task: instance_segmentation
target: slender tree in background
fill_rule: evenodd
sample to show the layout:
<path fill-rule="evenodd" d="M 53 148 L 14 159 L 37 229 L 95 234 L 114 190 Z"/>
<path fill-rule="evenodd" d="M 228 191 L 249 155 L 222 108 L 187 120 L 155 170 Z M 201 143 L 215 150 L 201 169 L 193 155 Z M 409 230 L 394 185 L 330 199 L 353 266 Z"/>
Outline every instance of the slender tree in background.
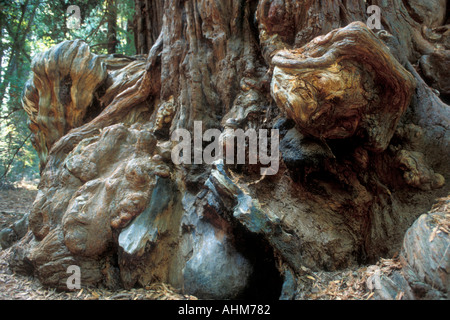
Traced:
<path fill-rule="evenodd" d="M 117 39 L 117 34 L 116 36 L 117 28 L 117 13 L 116 0 L 107 0 L 107 7 L 106 11 L 107 17 L 107 53 L 110 54 L 116 53 Z"/>

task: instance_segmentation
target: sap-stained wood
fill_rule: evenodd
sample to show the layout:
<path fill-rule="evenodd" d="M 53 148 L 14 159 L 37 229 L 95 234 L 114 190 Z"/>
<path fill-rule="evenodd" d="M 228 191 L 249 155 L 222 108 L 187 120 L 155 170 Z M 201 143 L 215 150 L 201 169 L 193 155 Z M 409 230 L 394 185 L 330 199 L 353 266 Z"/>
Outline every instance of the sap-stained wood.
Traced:
<path fill-rule="evenodd" d="M 227 1 L 136 0 L 135 38 L 139 56 L 95 55 L 83 41 L 66 41 L 36 56 L 22 100 L 29 117 L 34 144 L 41 161 L 41 183 L 29 217 L 30 232 L 11 248 L 10 267 L 19 272 L 34 273 L 44 285 L 66 290 L 67 266 L 75 264 L 82 268 L 82 285 L 131 288 L 161 281 L 201 298 L 282 297 L 302 298 L 309 284 L 301 279 L 311 271 L 330 271 L 375 262 L 380 257 L 390 257 L 401 249 L 409 276 L 397 284 L 395 295 L 416 278 L 433 288 L 433 277 L 440 277 L 434 297 L 446 297 L 449 283 L 444 272 L 422 272 L 441 255 L 448 270 L 448 234 L 442 231 L 432 242 L 414 237 L 427 237 L 430 233 L 411 228 L 401 248 L 406 231 L 420 215 L 429 210 L 435 198 L 448 195 L 450 138 L 447 78 L 443 69 L 448 59 L 448 32 L 444 25 L 446 1 L 371 1 L 381 7 L 383 31 L 370 30 L 363 24 L 368 18 L 366 0 L 297 1 L 293 0 Z M 260 165 L 173 165 L 171 133 L 178 128 L 193 130 L 194 121 L 202 121 L 204 128 L 280 129 L 280 163 L 278 175 L 260 177 Z M 421 250 L 419 263 L 414 265 L 414 250 Z M 410 288 L 408 298 L 424 297 Z M 420 218 L 413 228 L 425 226 L 426 219 Z"/>

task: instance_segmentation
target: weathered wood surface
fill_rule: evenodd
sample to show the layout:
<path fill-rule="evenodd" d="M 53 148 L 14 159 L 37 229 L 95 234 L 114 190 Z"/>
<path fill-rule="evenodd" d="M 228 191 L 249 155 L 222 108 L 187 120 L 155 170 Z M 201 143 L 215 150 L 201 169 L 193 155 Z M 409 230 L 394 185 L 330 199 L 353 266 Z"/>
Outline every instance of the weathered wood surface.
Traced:
<path fill-rule="evenodd" d="M 383 32 L 374 33 L 363 24 L 368 18 L 366 1 L 270 1 L 162 1 L 138 0 L 136 23 L 139 56 L 130 58 L 93 55 L 82 41 L 66 41 L 34 58 L 31 78 L 24 91 L 23 105 L 30 117 L 33 142 L 41 161 L 41 184 L 29 218 L 30 232 L 14 248 L 17 257 L 10 264 L 17 271 L 32 272 L 46 285 L 66 289 L 67 267 L 74 264 L 82 268 L 82 284 L 129 288 L 155 281 L 164 281 L 191 294 L 206 298 L 279 297 L 283 280 L 300 277 L 307 270 L 335 270 L 389 256 L 400 250 L 405 233 L 418 216 L 428 211 L 435 198 L 448 195 L 449 165 L 449 107 L 442 100 L 448 101 L 448 78 L 442 69 L 448 59 L 448 31 L 445 20 L 445 1 L 371 1 L 381 7 Z M 203 121 L 203 130 L 231 125 L 245 129 L 280 129 L 281 166 L 277 175 L 261 178 L 258 165 L 173 165 L 170 155 L 173 145 L 169 136 L 176 128 L 194 129 L 194 121 Z M 447 277 L 441 273 L 425 273 L 425 277 Z M 448 280 L 443 279 L 440 289 L 448 291 Z M 448 234 L 440 234 L 445 244 L 449 242 Z M 411 259 L 410 248 L 405 248 L 406 259 Z M 428 250 L 448 257 L 448 252 Z M 405 240 L 406 246 L 414 246 L 413 241 Z"/>

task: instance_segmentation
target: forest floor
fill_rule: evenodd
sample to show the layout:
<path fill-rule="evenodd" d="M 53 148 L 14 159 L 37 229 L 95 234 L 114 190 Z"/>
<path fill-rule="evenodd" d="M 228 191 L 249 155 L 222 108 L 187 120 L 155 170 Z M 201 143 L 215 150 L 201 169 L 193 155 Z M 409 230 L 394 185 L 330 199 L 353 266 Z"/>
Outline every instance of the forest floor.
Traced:
<path fill-rule="evenodd" d="M 54 289 L 43 287 L 36 278 L 15 274 L 10 270 L 6 261 L 11 252 L 7 249 L 0 251 L 0 300 L 137 300 L 181 300 L 196 299 L 196 297 L 181 294 L 166 284 L 155 284 L 142 288 L 114 291 L 98 288 L 83 288 L 77 291 L 65 292 L 59 292 Z M 303 287 L 301 299 L 324 300 L 363 300 L 372 299 L 374 292 L 368 289 L 366 283 L 368 278 L 374 274 L 375 269 L 381 270 L 384 274 L 400 267 L 398 261 L 390 259 L 381 259 L 376 266 L 362 266 L 334 272 L 309 272 L 308 275 L 302 277 Z M 17 184 L 15 189 L 5 190 L 0 190 L 0 230 L 6 227 L 23 216 L 31 207 L 37 192 L 37 184 L 29 183 Z"/>

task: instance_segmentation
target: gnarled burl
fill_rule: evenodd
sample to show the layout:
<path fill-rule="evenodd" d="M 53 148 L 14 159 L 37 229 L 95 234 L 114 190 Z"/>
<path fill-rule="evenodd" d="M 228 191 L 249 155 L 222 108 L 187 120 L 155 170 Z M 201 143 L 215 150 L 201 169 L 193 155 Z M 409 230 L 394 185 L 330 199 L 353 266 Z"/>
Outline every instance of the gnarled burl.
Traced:
<path fill-rule="evenodd" d="M 448 271 L 448 234 L 441 232 L 429 243 L 429 219 L 414 220 L 429 210 L 436 198 L 449 195 L 450 111 L 445 101 L 446 83 L 442 73 L 435 70 L 446 58 L 446 33 L 437 34 L 445 21 L 445 1 L 435 1 L 424 7 L 420 1 L 371 1 L 381 7 L 383 31 L 374 33 L 359 21 L 368 21 L 366 0 L 302 1 L 301 6 L 297 0 L 223 1 L 136 0 L 137 56 L 95 55 L 83 41 L 66 41 L 35 57 L 30 79 L 24 91 L 23 104 L 30 117 L 30 126 L 41 163 L 41 179 L 38 195 L 29 214 L 29 233 L 12 247 L 11 269 L 37 276 L 43 284 L 67 291 L 68 265 L 78 265 L 81 270 L 81 285 L 118 289 L 164 282 L 201 298 L 307 298 L 313 284 L 307 276 L 313 271 L 334 271 L 370 263 L 403 251 L 407 280 L 398 282 L 397 293 L 424 280 L 435 297 L 445 297 L 445 272 L 422 272 L 423 266 L 439 263 Z M 279 129 L 281 164 L 277 175 L 261 177 L 261 164 L 226 165 L 220 160 L 211 165 L 173 165 L 171 135 L 177 128 L 192 130 L 194 121 L 202 121 L 203 128 Z M 423 292 L 410 289 L 412 298 L 420 298 Z M 429 244 L 426 248 L 412 248 L 414 243 Z M 439 289 L 433 286 L 434 277 L 439 275 Z M 402 241 L 409 226 L 410 230 L 402 248 Z M 421 79 L 424 75 L 433 90 Z"/>

